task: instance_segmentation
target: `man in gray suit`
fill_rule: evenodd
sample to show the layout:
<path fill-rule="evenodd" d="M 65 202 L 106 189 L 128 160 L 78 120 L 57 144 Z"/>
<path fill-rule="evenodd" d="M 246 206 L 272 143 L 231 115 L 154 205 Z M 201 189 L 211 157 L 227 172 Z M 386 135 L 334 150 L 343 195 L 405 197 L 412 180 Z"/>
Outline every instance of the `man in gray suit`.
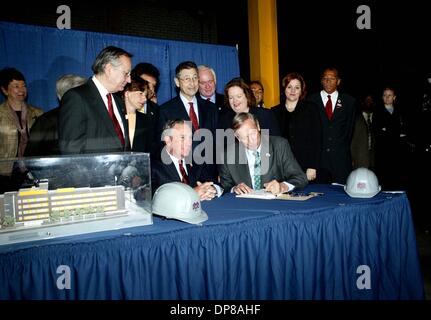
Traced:
<path fill-rule="evenodd" d="M 221 184 L 224 190 L 233 192 L 237 194 L 243 194 L 252 192 L 254 190 L 263 189 L 274 194 L 284 193 L 292 190 L 295 188 L 301 188 L 307 186 L 307 178 L 294 157 L 291 151 L 288 141 L 284 138 L 277 136 L 270 136 L 261 132 L 258 120 L 253 114 L 247 113 L 239 113 L 234 117 L 232 126 L 236 139 L 235 143 L 228 145 L 219 162 L 219 171 Z"/>

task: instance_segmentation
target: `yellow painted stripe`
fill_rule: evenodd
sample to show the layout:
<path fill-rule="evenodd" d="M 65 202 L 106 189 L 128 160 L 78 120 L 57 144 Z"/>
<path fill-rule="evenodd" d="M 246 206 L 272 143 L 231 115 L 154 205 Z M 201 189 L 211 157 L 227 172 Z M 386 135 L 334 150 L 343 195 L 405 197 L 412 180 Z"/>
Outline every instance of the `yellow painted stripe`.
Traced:
<path fill-rule="evenodd" d="M 40 190 L 41 189 L 37 190 L 21 191 L 18 194 L 18 196 L 28 196 L 39 195 L 43 195 L 48 194 L 48 190 Z"/>

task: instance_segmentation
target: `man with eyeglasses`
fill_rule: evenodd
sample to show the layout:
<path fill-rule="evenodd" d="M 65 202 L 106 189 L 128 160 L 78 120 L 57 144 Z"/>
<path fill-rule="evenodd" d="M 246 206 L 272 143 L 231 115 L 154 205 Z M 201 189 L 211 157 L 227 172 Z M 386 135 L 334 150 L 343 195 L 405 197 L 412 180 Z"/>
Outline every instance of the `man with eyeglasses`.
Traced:
<path fill-rule="evenodd" d="M 216 79 L 216 75 L 214 69 L 208 66 L 204 65 L 198 66 L 199 84 L 199 92 L 202 99 L 208 100 L 212 102 L 217 106 L 219 113 L 222 113 L 228 110 L 228 109 L 224 107 L 224 95 L 216 92 L 217 83 Z"/>
<path fill-rule="evenodd" d="M 179 119 L 183 120 L 190 121 L 192 128 L 194 134 L 201 129 L 207 129 L 212 135 L 212 139 L 210 147 L 214 150 L 215 136 L 215 131 L 217 127 L 218 119 L 218 112 L 212 102 L 202 99 L 198 93 L 199 87 L 199 78 L 197 65 L 191 61 L 183 61 L 176 68 L 174 81 L 179 92 L 178 96 L 165 103 L 160 106 L 160 110 L 158 124 L 158 133 L 160 142 L 164 125 L 169 120 Z M 193 142 L 193 151 L 201 143 L 206 141 L 204 136 L 197 140 L 195 135 Z M 213 172 L 216 174 L 216 166 L 212 165 Z M 206 163 L 210 162 L 215 163 L 214 159 L 207 162 L 205 158 Z M 160 149 L 164 147 L 160 144 Z M 205 157 L 205 154 L 201 155 Z"/>
<path fill-rule="evenodd" d="M 322 127 L 322 140 L 320 156 L 320 164 L 317 172 L 316 183 L 336 183 L 345 184 L 348 176 L 352 170 L 352 160 L 350 150 L 355 120 L 356 114 L 356 100 L 351 96 L 347 94 L 338 92 L 338 87 L 341 81 L 338 70 L 334 68 L 326 68 L 323 73 L 321 80 L 322 90 L 310 96 L 310 100 L 317 106 L 321 121 Z"/>
<path fill-rule="evenodd" d="M 61 99 L 59 114 L 59 147 L 62 154 L 104 153 L 125 151 L 130 149 L 128 130 L 128 126 L 123 111 L 124 107 L 122 99 L 116 93 L 123 90 L 126 84 L 131 82 L 130 74 L 132 54 L 118 47 L 110 46 L 103 49 L 96 58 L 92 67 L 94 74 L 85 84 L 68 90 Z"/>

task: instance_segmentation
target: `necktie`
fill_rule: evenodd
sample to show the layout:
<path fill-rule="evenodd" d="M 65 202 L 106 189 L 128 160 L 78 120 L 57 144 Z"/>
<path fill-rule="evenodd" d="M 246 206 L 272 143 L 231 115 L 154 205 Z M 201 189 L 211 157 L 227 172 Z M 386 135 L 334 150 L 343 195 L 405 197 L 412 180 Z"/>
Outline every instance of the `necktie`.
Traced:
<path fill-rule="evenodd" d="M 254 151 L 253 154 L 255 158 L 254 171 L 254 189 L 257 190 L 261 189 L 261 160 L 260 155 L 258 151 Z"/>
<path fill-rule="evenodd" d="M 211 101 L 211 98 L 208 98 L 205 100 L 210 101 Z"/>
<path fill-rule="evenodd" d="M 181 177 L 181 182 L 185 184 L 189 184 L 189 180 L 186 172 L 185 171 L 183 164 L 183 161 L 181 160 L 179 160 L 179 167 L 181 175 L 182 179 Z"/>
<path fill-rule="evenodd" d="M 329 94 L 328 96 L 328 100 L 325 107 L 327 116 L 328 116 L 328 119 L 331 120 L 333 115 L 332 106 L 331 96 Z"/>
<path fill-rule="evenodd" d="M 109 93 L 107 94 L 108 106 L 108 112 L 110 117 L 112 121 L 116 132 L 118 137 L 120 140 L 122 145 L 124 146 L 125 144 L 125 142 L 123 134 L 121 128 L 117 119 L 115 116 L 113 109 L 112 97 L 111 93 Z"/>
<path fill-rule="evenodd" d="M 192 121 L 192 125 L 195 131 L 199 129 L 199 126 L 196 114 L 194 110 L 193 103 L 194 102 L 189 102 L 190 107 L 189 114 L 190 120 Z"/>

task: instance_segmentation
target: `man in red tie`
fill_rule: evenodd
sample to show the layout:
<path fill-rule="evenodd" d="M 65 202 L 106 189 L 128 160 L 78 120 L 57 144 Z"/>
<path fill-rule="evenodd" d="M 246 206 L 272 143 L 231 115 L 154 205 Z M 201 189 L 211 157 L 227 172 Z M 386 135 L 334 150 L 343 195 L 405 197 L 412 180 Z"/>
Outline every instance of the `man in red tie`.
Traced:
<path fill-rule="evenodd" d="M 61 99 L 59 113 L 59 146 L 61 154 L 102 153 L 127 151 L 130 147 L 128 135 L 128 127 L 123 111 L 123 104 L 122 99 L 113 94 L 123 90 L 125 85 L 130 82 L 131 62 L 131 54 L 120 48 L 109 46 L 102 50 L 95 59 L 92 68 L 94 75 L 84 85 L 68 90 Z"/>
<path fill-rule="evenodd" d="M 165 144 L 161 154 L 161 160 L 153 160 L 151 165 L 152 189 L 154 193 L 160 185 L 170 182 L 182 182 L 189 185 L 194 188 L 199 195 L 201 200 L 210 200 L 222 194 L 222 189 L 216 183 L 216 181 L 208 170 L 208 166 L 204 164 L 199 165 L 192 162 L 190 155 L 192 147 L 192 131 L 189 125 L 183 120 L 178 119 L 168 121 L 164 126 L 163 140 Z"/>
<path fill-rule="evenodd" d="M 180 119 L 191 122 L 194 134 L 198 129 L 202 134 L 198 140 L 196 135 L 192 146 L 193 150 L 201 143 L 206 142 L 206 138 L 208 134 L 212 134 L 211 146 L 215 149 L 213 144 L 215 140 L 215 133 L 218 122 L 218 111 L 210 101 L 202 99 L 198 93 L 199 85 L 199 78 L 197 66 L 193 61 L 186 61 L 179 64 L 176 68 L 174 81 L 176 86 L 179 90 L 178 96 L 165 103 L 160 106 L 158 125 L 158 131 L 159 141 L 161 141 L 162 132 L 167 121 L 171 120 Z M 212 171 L 215 178 L 217 174 L 215 163 L 215 159 L 210 159 L 210 161 L 205 160 L 208 165 L 212 166 Z M 200 130 L 205 129 L 209 131 L 200 131 Z M 163 148 L 162 144 L 159 149 Z M 205 154 L 201 155 L 205 158 Z"/>
<path fill-rule="evenodd" d="M 341 81 L 338 70 L 334 68 L 328 68 L 323 71 L 321 81 L 322 87 L 321 91 L 310 96 L 310 100 L 314 102 L 319 110 L 322 127 L 322 141 L 320 163 L 316 180 L 317 183 L 330 183 L 335 182 L 345 184 L 348 176 L 352 169 L 352 162 L 350 150 L 356 113 L 356 100 L 348 94 L 338 92 L 338 87 Z"/>

